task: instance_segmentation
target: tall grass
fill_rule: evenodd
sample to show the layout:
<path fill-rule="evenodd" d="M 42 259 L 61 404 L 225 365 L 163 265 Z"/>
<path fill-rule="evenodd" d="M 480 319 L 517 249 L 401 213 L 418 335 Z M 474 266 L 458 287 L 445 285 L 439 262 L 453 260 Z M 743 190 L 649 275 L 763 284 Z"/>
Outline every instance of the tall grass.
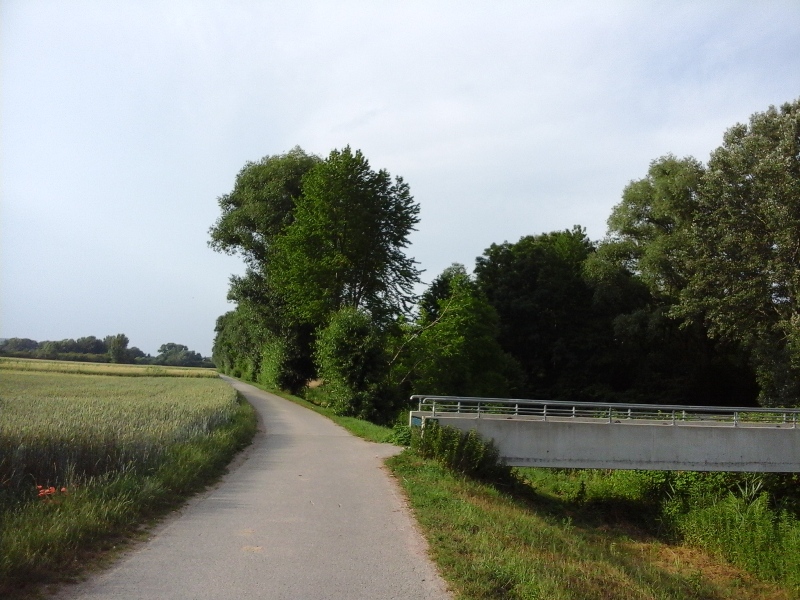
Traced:
<path fill-rule="evenodd" d="M 218 473 L 237 450 L 250 440 L 256 428 L 252 407 L 240 401 L 235 391 L 221 380 L 204 378 L 126 377 L 69 374 L 47 371 L 5 371 L 0 378 L 0 595 L 10 593 L 21 583 L 46 579 L 69 568 L 82 552 L 100 547 L 108 536 L 129 530 L 138 521 L 174 503 Z"/>
<path fill-rule="evenodd" d="M 701 548 L 752 574 L 761 580 L 778 583 L 800 598 L 800 524 L 797 501 L 800 496 L 796 474 L 768 474 L 632 471 L 533 469 L 517 469 L 529 487 L 554 500 L 566 503 L 579 513 L 601 518 L 624 519 L 665 541 Z"/>
<path fill-rule="evenodd" d="M 522 483 L 519 487 L 497 487 L 452 471 L 437 460 L 424 459 L 414 452 L 407 451 L 386 461 L 406 494 L 429 543 L 432 556 L 452 588 L 454 597 L 463 600 L 530 599 L 554 600 L 669 599 L 787 599 L 796 596 L 773 585 L 760 583 L 741 571 L 727 567 L 723 562 L 664 543 L 643 533 L 624 519 L 604 518 L 594 509 L 576 502 L 552 499 Z"/>
<path fill-rule="evenodd" d="M 415 429 L 411 446 L 418 458 L 408 456 L 390 461 L 406 488 L 443 566 L 465 597 L 634 598 L 800 597 L 800 536 L 798 475 L 558 469 L 509 469 L 500 464 L 497 451 L 474 431 L 463 433 L 429 419 L 422 430 Z M 717 559 L 703 558 L 698 569 L 665 568 L 658 548 L 671 547 L 669 553 L 691 555 L 698 548 Z M 713 569 L 732 572 L 741 568 L 762 581 L 781 585 L 782 591 L 754 581 L 738 585 L 748 577 L 742 572 L 729 578 L 710 578 L 700 574 L 712 559 L 723 564 Z M 650 541 L 643 543 L 629 539 L 631 531 Z M 446 468 L 450 475 L 441 479 L 441 468 Z M 468 529 L 476 535 L 467 537 L 461 529 Z M 421 459 L 435 459 L 437 467 Z M 434 482 L 428 474 L 438 472 Z"/>

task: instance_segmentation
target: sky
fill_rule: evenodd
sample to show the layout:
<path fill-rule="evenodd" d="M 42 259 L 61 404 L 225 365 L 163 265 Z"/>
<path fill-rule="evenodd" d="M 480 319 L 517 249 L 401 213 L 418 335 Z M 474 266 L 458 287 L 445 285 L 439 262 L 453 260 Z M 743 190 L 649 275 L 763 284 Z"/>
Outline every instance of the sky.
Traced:
<path fill-rule="evenodd" d="M 650 162 L 668 153 L 707 161 L 726 129 L 767 108 L 800 98 L 800 2 L 527 1 L 335 1 L 0 0 L 0 338 L 27 337 L 40 341 L 126 333 L 132 344 L 151 354 L 170 341 L 210 356 L 216 318 L 234 307 L 226 301 L 229 275 L 244 272 L 241 259 L 208 249 L 208 230 L 220 214 L 217 199 L 232 190 L 235 176 L 245 163 L 300 147 L 320 156 L 347 145 L 363 151 L 373 167 L 404 177 L 422 211 L 407 254 L 417 259 L 427 283 L 454 261 L 470 267 L 489 245 L 581 224 L 593 241 L 604 238 L 607 219 L 627 183 L 645 176 Z"/>

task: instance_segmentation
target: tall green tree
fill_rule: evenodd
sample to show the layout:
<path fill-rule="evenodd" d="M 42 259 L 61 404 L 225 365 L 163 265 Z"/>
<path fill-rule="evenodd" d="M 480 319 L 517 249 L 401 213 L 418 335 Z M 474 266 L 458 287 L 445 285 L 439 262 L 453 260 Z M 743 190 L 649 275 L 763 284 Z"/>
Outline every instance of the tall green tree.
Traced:
<path fill-rule="evenodd" d="M 760 401 L 765 404 L 800 405 L 800 99 L 752 116 L 748 124 L 737 124 L 725 133 L 722 146 L 712 153 L 699 193 L 699 204 L 692 230 L 690 269 L 692 274 L 681 295 L 681 303 L 675 313 L 691 321 L 702 319 L 712 335 L 739 343 L 751 353 L 761 387 Z"/>
<path fill-rule="evenodd" d="M 563 397 L 576 385 L 580 386 L 577 375 L 586 365 L 590 357 L 585 336 L 588 321 L 591 315 L 592 291 L 583 276 L 583 263 L 595 249 L 582 228 L 577 226 L 570 230 L 524 237 L 515 243 L 494 244 L 477 259 L 475 271 L 477 284 L 499 316 L 499 342 L 503 349 L 519 361 L 525 375 L 523 393 L 528 396 Z"/>
<path fill-rule="evenodd" d="M 416 326 L 406 329 L 405 347 L 398 350 L 398 356 L 402 356 L 399 370 L 410 384 L 412 393 L 494 397 L 509 397 L 519 382 L 519 368 L 515 360 L 505 353 L 498 342 L 499 326 L 498 315 L 462 265 L 456 263 L 447 268 L 434 281 L 422 297 L 420 315 Z"/>
<path fill-rule="evenodd" d="M 418 222 L 419 205 L 414 202 L 407 184 L 399 176 L 393 180 L 387 171 L 372 169 L 361 151 L 353 152 L 349 147 L 331 152 L 327 159 L 315 166 L 303 179 L 302 194 L 297 200 L 293 221 L 276 241 L 271 256 L 272 280 L 297 320 L 324 325 L 329 316 L 346 307 L 365 310 L 380 323 L 408 309 L 419 274 L 412 258 L 406 256 L 405 251 L 409 244 L 408 236 Z"/>
<path fill-rule="evenodd" d="M 111 363 L 123 363 L 132 362 L 129 357 L 127 352 L 129 341 L 128 337 L 124 334 L 115 334 L 117 335 L 107 336 L 104 340 Z"/>
<path fill-rule="evenodd" d="M 259 380 L 269 385 L 297 391 L 313 375 L 311 326 L 294 318 L 286 309 L 286 301 L 271 282 L 274 270 L 270 260 L 271 247 L 293 221 L 296 203 L 302 192 L 303 177 L 321 160 L 296 147 L 287 154 L 266 157 L 257 162 L 248 162 L 237 175 L 233 191 L 217 199 L 222 213 L 210 230 L 210 246 L 217 251 L 241 255 L 247 266 L 244 276 L 232 276 L 228 299 L 236 303 L 238 307 L 217 321 L 214 351 L 215 363 L 224 371 Z"/>
<path fill-rule="evenodd" d="M 301 194 L 303 176 L 321 160 L 317 157 L 306 153 L 298 146 L 285 154 L 267 156 L 256 162 L 249 162 L 238 172 L 233 191 L 218 198 L 221 215 L 209 231 L 211 237 L 209 244 L 212 249 L 230 254 L 240 254 L 250 268 L 261 273 L 265 272 L 269 248 L 272 242 L 293 220 L 295 203 Z"/>
<path fill-rule="evenodd" d="M 697 193 L 705 168 L 691 156 L 679 160 L 671 154 L 651 162 L 646 178 L 632 182 L 624 189 L 621 202 L 613 209 L 608 221 L 608 239 L 598 247 L 598 257 L 618 264 L 639 277 L 648 287 L 654 296 L 675 299 L 686 285 L 688 277 L 686 260 L 690 242 L 689 238 L 698 205 Z"/>
<path fill-rule="evenodd" d="M 611 319 L 607 337 L 614 341 L 597 354 L 606 362 L 606 372 L 614 376 L 609 382 L 624 400 L 674 403 L 751 405 L 755 398 L 756 386 L 746 358 L 737 345 L 710 339 L 706 327 L 700 322 L 686 324 L 672 313 L 692 273 L 690 262 L 693 234 L 699 208 L 699 192 L 705 173 L 704 166 L 692 157 L 680 158 L 668 155 L 652 161 L 645 178 L 631 182 L 624 190 L 621 202 L 613 209 L 608 221 L 608 235 L 586 262 L 583 269 L 594 290 L 595 320 Z"/>

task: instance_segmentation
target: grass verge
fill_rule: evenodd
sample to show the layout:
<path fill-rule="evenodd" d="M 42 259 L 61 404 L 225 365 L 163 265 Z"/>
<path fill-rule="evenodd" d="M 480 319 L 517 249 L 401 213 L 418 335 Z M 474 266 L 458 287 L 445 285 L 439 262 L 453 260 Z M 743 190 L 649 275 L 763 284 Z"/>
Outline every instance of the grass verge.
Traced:
<path fill-rule="evenodd" d="M 758 581 L 744 572 L 701 551 L 659 540 L 632 524 L 625 514 L 605 514 L 594 507 L 582 512 L 576 499 L 564 500 L 536 492 L 524 479 L 503 488 L 457 475 L 434 460 L 423 458 L 408 450 L 386 462 L 406 492 L 410 504 L 429 542 L 431 554 L 458 598 L 481 599 L 513 598 L 538 599 L 706 599 L 749 598 L 780 599 L 796 597 L 792 591 Z"/>

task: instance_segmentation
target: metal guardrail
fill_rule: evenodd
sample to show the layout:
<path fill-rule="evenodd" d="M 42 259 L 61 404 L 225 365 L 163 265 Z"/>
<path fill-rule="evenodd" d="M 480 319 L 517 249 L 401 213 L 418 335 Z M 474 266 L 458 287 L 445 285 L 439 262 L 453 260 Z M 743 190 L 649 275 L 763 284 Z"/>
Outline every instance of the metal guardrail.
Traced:
<path fill-rule="evenodd" d="M 637 420 L 661 421 L 676 425 L 709 423 L 738 425 L 743 424 L 769 424 L 796 428 L 800 419 L 800 409 L 692 406 L 670 405 L 580 402 L 541 400 L 421 395 L 413 395 L 410 400 L 417 402 L 419 412 L 442 414 L 508 415 L 542 419 L 555 418 L 586 418 L 606 420 L 610 423 L 622 423 Z"/>

